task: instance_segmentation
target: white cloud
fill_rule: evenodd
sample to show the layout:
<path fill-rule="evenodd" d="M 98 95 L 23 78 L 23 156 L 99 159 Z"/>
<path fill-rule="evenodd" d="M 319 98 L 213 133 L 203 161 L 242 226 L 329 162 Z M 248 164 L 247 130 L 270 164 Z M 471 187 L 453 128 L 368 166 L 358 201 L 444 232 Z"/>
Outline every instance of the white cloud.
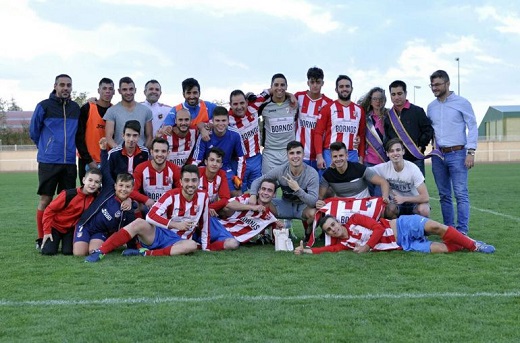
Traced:
<path fill-rule="evenodd" d="M 162 8 L 190 9 L 214 15 L 219 16 L 249 12 L 282 18 L 287 18 L 302 22 L 310 29 L 315 32 L 322 33 L 327 33 L 341 28 L 341 23 L 334 20 L 330 11 L 320 6 L 305 1 L 291 0 L 266 0 L 258 2 L 254 2 L 238 0 L 194 0 L 190 1 L 180 0 L 104 0 L 104 2 L 119 5 L 133 5 L 150 6 Z M 355 28 L 351 28 L 348 32 L 355 32 Z"/>
<path fill-rule="evenodd" d="M 496 8 L 491 6 L 477 7 L 475 10 L 479 16 L 479 19 L 482 20 L 492 19 L 500 23 L 495 28 L 496 30 L 503 33 L 507 33 L 520 34 L 520 19 L 516 13 L 507 13 L 499 14 Z"/>

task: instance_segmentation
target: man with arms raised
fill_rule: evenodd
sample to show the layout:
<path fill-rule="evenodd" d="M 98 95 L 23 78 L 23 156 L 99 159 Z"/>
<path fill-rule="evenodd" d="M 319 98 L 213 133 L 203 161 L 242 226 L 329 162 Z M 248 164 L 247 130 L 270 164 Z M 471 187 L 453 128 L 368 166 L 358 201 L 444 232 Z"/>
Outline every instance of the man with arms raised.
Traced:
<path fill-rule="evenodd" d="M 387 142 L 385 147 L 389 161 L 370 167 L 375 173 L 387 180 L 390 186 L 390 203 L 388 203 L 385 212 L 385 218 L 393 219 L 403 214 L 418 214 L 425 217 L 429 217 L 430 211 L 429 196 L 424 177 L 419 168 L 413 163 L 404 159 L 405 149 L 404 144 L 397 138 L 393 138 Z"/>
<path fill-rule="evenodd" d="M 346 146 L 343 142 L 333 142 L 330 146 L 332 161 L 332 166 L 326 169 L 320 181 L 319 195 L 319 199 L 316 204 L 316 208 L 319 209 L 326 205 L 323 199 L 327 198 L 329 186 L 337 197 L 348 197 L 360 199 L 370 197 L 368 185 L 370 183 L 380 186 L 382 190 L 383 199 L 387 204 L 389 201 L 389 192 L 390 188 L 388 182 L 382 177 L 378 175 L 372 170 L 361 164 L 356 162 L 348 162 Z"/>
<path fill-rule="evenodd" d="M 365 151 L 365 131 L 366 123 L 364 110 L 358 105 L 351 101 L 351 95 L 353 90 L 351 78 L 345 75 L 339 75 L 336 81 L 336 91 L 338 95 L 338 99 L 321 109 L 314 134 L 314 146 L 316 150 L 316 154 L 317 164 L 319 169 L 324 169 L 330 166 L 331 162 L 330 150 L 329 147 L 334 142 L 340 141 L 344 143 L 348 149 L 348 161 L 363 163 L 363 159 Z M 355 142 L 357 136 L 359 139 L 359 145 L 355 151 Z"/>
<path fill-rule="evenodd" d="M 210 137 L 210 130 L 208 124 L 213 119 L 213 111 L 217 105 L 207 101 L 200 100 L 201 87 L 198 81 L 193 78 L 187 78 L 182 83 L 183 96 L 185 100 L 184 102 L 174 107 L 170 112 L 163 123 L 164 127 L 163 129 L 165 133 L 169 133 L 176 120 L 176 115 L 179 110 L 183 108 L 187 109 L 189 111 L 191 120 L 190 124 L 190 128 L 197 129 L 201 136 L 203 141 L 208 141 Z"/>
<path fill-rule="evenodd" d="M 150 148 L 153 138 L 152 115 L 151 110 L 145 106 L 135 101 L 135 95 L 136 91 L 134 81 L 129 77 L 120 78 L 118 91 L 121 96 L 121 102 L 109 108 L 104 118 L 106 123 L 105 132 L 109 148 L 113 148 L 123 143 L 123 128 L 126 122 L 130 120 L 137 120 L 140 124 L 141 129 L 140 133 L 139 144 Z"/>
<path fill-rule="evenodd" d="M 289 162 L 275 168 L 254 181 L 251 188 L 251 196 L 249 200 L 250 204 L 257 204 L 257 196 L 259 187 L 263 179 L 272 179 L 276 180 L 282 189 L 282 199 L 276 198 L 272 200 L 275 207 L 275 217 L 285 219 L 301 219 L 304 227 L 307 239 L 310 236 L 315 213 L 316 212 L 315 205 L 318 199 L 319 177 L 317 172 L 311 167 L 303 162 L 303 147 L 301 143 L 293 140 L 287 144 L 286 151 L 286 158 Z M 313 241 L 308 243 L 312 245 Z"/>

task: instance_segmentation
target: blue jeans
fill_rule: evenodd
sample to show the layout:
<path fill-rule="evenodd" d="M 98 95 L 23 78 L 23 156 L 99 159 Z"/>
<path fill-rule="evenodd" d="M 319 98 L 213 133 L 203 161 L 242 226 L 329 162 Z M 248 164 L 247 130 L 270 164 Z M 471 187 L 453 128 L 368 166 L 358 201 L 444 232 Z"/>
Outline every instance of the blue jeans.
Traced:
<path fill-rule="evenodd" d="M 416 160 L 410 162 L 412 162 L 418 166 L 420 170 L 424 177 L 425 177 L 425 164 L 423 159 L 418 159 Z"/>
<path fill-rule="evenodd" d="M 456 200 L 457 210 L 457 222 L 456 229 L 462 233 L 467 234 L 469 229 L 468 227 L 470 211 L 470 207 L 468 187 L 468 170 L 465 165 L 466 154 L 466 149 L 446 153 L 443 160 L 436 156 L 432 156 L 432 170 L 439 195 L 444 224 L 450 226 L 454 226 L 454 211 L 452 199 L 452 189 Z"/>
<path fill-rule="evenodd" d="M 368 182 L 368 186 L 369 192 L 371 196 L 376 196 L 381 197 L 382 195 L 382 191 L 380 186 L 379 185 L 375 185 L 370 182 Z M 372 163 L 367 162 L 363 162 L 366 167 L 371 167 L 377 165 Z"/>

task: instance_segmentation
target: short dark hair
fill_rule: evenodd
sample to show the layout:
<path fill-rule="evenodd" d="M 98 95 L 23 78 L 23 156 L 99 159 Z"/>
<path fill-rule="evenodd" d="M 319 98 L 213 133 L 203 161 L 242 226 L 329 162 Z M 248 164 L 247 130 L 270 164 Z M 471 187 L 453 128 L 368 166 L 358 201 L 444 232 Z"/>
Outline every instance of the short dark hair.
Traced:
<path fill-rule="evenodd" d="M 152 142 L 151 146 L 153 151 L 153 148 L 154 144 L 158 143 L 161 144 L 166 144 L 168 148 L 167 148 L 168 150 L 170 146 L 168 140 L 165 139 L 161 137 L 156 137 Z"/>
<path fill-rule="evenodd" d="M 201 92 L 200 84 L 199 83 L 196 79 L 192 78 L 186 78 L 182 83 L 182 88 L 183 94 L 187 91 L 191 90 L 192 88 L 197 87 L 199 92 Z"/>
<path fill-rule="evenodd" d="M 106 84 L 110 84 L 114 85 L 114 83 L 112 79 L 108 78 L 104 78 L 106 77 L 102 78 L 99 82 L 98 86 L 100 86 L 104 83 Z"/>
<path fill-rule="evenodd" d="M 157 80 L 153 79 L 150 80 L 145 83 L 145 85 L 144 89 L 146 90 L 148 85 L 151 83 L 155 84 L 159 84 L 159 86 L 161 86 L 159 82 Z"/>
<path fill-rule="evenodd" d="M 131 181 L 133 185 L 134 181 L 134 178 L 132 174 L 125 172 L 117 175 L 116 179 L 116 183 L 121 182 L 127 182 Z"/>
<path fill-rule="evenodd" d="M 404 144 L 400 139 L 396 137 L 397 138 L 393 138 L 388 141 L 387 142 L 385 145 L 385 151 L 388 152 L 394 144 L 400 144 L 403 149 L 405 148 L 404 145 Z"/>
<path fill-rule="evenodd" d="M 134 82 L 130 77 L 126 76 L 126 77 L 121 78 L 119 82 L 119 89 L 123 83 L 133 83 L 135 87 L 135 83 Z"/>
<path fill-rule="evenodd" d="M 238 90 L 234 90 L 230 93 L 230 97 L 229 100 L 231 104 L 231 101 L 232 97 L 242 95 L 247 102 L 247 100 L 245 94 L 242 90 L 240 90 L 236 89 Z"/>
<path fill-rule="evenodd" d="M 338 151 L 342 149 L 345 149 L 343 150 L 348 151 L 346 146 L 343 142 L 339 141 L 337 142 L 335 142 L 331 143 L 329 147 L 330 151 Z"/>
<path fill-rule="evenodd" d="M 349 76 L 345 75 L 339 75 L 336 80 L 336 84 L 335 82 L 336 88 L 337 88 L 340 81 L 342 80 L 346 80 L 350 81 L 351 85 L 352 86 L 353 86 L 352 81 L 352 80 Z"/>
<path fill-rule="evenodd" d="M 448 82 L 450 81 L 449 76 L 446 71 L 442 70 L 436 70 L 430 77 L 430 81 L 434 81 L 432 80 L 436 78 L 440 78 L 442 79 L 446 82 Z"/>
<path fill-rule="evenodd" d="M 333 216 L 329 214 L 325 215 L 321 218 L 319 220 L 317 225 L 321 228 L 323 229 L 323 226 L 327 220 L 331 218 L 337 221 L 337 219 Z"/>
<path fill-rule="evenodd" d="M 141 132 L 141 125 L 139 121 L 135 120 L 130 120 L 126 122 L 123 129 L 123 133 L 125 133 L 126 129 L 131 129 L 139 133 Z"/>
<path fill-rule="evenodd" d="M 287 84 L 287 80 L 283 73 L 277 73 L 272 76 L 271 84 L 273 84 L 273 83 L 276 78 L 280 78 L 284 79 L 286 84 Z"/>
<path fill-rule="evenodd" d="M 225 107 L 221 106 L 216 106 L 213 112 L 213 117 L 220 116 L 229 116 L 228 110 Z"/>
<path fill-rule="evenodd" d="M 101 177 L 102 179 L 102 173 L 100 169 L 96 168 L 89 168 L 85 173 L 85 177 L 91 174 L 93 175 L 97 175 Z"/>
<path fill-rule="evenodd" d="M 65 74 L 60 74 L 56 76 L 55 79 L 55 84 L 57 83 L 59 78 L 66 77 L 72 80 L 72 79 L 69 75 Z"/>
<path fill-rule="evenodd" d="M 206 154 L 205 159 L 207 159 L 211 153 L 213 153 L 217 155 L 219 157 L 223 159 L 225 155 L 225 151 L 218 147 L 211 147 Z"/>
<path fill-rule="evenodd" d="M 286 149 L 288 151 L 295 148 L 300 147 L 303 149 L 303 144 L 300 142 L 295 140 L 288 142 Z"/>
<path fill-rule="evenodd" d="M 270 178 L 266 178 L 264 179 L 260 182 L 257 192 L 259 190 L 260 190 L 261 185 L 265 182 L 273 184 L 275 188 L 275 192 L 278 185 L 278 183 L 276 179 Z"/>
<path fill-rule="evenodd" d="M 193 173 L 197 174 L 198 177 L 200 177 L 199 170 L 197 166 L 196 165 L 188 164 L 181 167 L 181 178 L 186 173 Z"/>
<path fill-rule="evenodd" d="M 317 80 L 318 79 L 323 79 L 324 77 L 324 73 L 322 69 L 315 66 L 308 69 L 307 75 L 307 79 L 309 80 L 312 78 Z"/>
<path fill-rule="evenodd" d="M 407 87 L 405 82 L 400 80 L 394 80 L 389 86 L 389 90 L 391 93 L 391 88 L 403 87 L 402 88 L 403 90 L 406 94 L 407 90 Z"/>

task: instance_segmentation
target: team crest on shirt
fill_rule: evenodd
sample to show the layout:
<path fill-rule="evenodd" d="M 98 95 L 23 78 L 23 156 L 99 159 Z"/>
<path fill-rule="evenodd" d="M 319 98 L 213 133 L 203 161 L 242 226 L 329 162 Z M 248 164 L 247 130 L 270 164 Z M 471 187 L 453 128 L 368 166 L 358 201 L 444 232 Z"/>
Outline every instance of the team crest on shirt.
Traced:
<path fill-rule="evenodd" d="M 122 214 L 120 210 L 119 210 L 114 214 L 115 218 L 120 218 Z"/>
<path fill-rule="evenodd" d="M 200 206 L 198 205 L 194 205 L 194 209 L 197 214 L 199 211 Z"/>

